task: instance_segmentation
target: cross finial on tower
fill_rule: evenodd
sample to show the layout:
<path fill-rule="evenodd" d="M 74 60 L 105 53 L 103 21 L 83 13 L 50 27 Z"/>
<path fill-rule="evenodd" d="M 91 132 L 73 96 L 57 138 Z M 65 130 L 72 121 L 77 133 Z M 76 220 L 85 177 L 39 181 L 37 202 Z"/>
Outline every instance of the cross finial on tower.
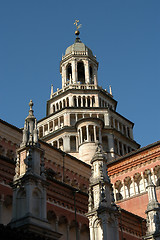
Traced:
<path fill-rule="evenodd" d="M 75 34 L 76 35 L 78 36 L 80 33 L 78 29 L 83 25 L 81 24 L 78 25 L 79 20 L 75 20 L 74 24 L 76 25 L 76 29 Z"/>

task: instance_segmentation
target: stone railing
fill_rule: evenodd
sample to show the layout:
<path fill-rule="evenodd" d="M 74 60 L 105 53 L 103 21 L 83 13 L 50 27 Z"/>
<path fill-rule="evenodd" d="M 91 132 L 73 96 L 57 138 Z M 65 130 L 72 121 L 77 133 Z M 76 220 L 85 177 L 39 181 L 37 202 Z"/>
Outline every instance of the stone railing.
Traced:
<path fill-rule="evenodd" d="M 59 89 L 54 93 L 52 94 L 50 98 L 52 98 L 59 95 L 64 92 L 70 89 L 99 89 L 100 87 L 94 84 L 82 84 L 78 83 L 80 84 L 69 84 L 63 88 L 59 90 Z"/>
<path fill-rule="evenodd" d="M 62 60 L 63 60 L 70 57 L 70 56 L 77 55 L 89 56 L 89 52 L 87 51 L 72 51 L 72 52 L 66 55 L 62 56 Z M 93 56 L 92 57 L 96 60 L 96 56 L 91 55 Z"/>

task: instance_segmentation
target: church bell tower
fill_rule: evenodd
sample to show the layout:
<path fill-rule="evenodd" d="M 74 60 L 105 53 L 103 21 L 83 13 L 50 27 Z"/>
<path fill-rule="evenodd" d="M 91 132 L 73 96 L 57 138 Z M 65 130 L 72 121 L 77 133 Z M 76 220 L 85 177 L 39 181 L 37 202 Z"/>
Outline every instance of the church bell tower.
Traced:
<path fill-rule="evenodd" d="M 112 161 L 118 157 L 138 148 L 140 146 L 133 140 L 133 123 L 116 112 L 117 101 L 113 97 L 111 89 L 108 91 L 98 85 L 98 61 L 90 48 L 88 47 L 81 41 L 79 29 L 78 20 L 75 21 L 76 29 L 75 33 L 76 37 L 74 43 L 66 49 L 65 53 L 62 57 L 60 64 L 60 71 L 62 82 L 62 88 L 55 91 L 52 84 L 50 98 L 47 102 L 47 116 L 38 122 L 39 135 L 42 140 L 56 147 L 89 164 L 95 152 L 97 141 L 102 144 L 105 154 L 107 154 L 108 161 Z"/>

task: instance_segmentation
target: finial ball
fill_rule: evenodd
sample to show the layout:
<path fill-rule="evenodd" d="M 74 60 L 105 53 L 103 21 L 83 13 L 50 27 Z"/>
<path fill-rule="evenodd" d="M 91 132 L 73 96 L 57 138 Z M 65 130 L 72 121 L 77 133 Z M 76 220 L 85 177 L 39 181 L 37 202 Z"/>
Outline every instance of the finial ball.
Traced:
<path fill-rule="evenodd" d="M 77 36 L 80 34 L 79 30 L 76 30 L 75 32 L 75 36 L 76 34 Z"/>

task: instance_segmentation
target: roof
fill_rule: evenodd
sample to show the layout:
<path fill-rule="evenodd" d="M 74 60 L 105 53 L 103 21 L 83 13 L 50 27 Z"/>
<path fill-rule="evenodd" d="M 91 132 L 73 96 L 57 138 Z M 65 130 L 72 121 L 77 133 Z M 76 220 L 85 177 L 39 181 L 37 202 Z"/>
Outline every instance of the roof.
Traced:
<path fill-rule="evenodd" d="M 67 55 L 73 52 L 88 52 L 89 57 L 90 56 L 93 56 L 93 54 L 90 48 L 88 48 L 85 44 L 81 42 L 80 38 L 77 37 L 74 43 L 75 44 L 73 44 L 66 49 L 65 54 L 66 55 Z"/>

